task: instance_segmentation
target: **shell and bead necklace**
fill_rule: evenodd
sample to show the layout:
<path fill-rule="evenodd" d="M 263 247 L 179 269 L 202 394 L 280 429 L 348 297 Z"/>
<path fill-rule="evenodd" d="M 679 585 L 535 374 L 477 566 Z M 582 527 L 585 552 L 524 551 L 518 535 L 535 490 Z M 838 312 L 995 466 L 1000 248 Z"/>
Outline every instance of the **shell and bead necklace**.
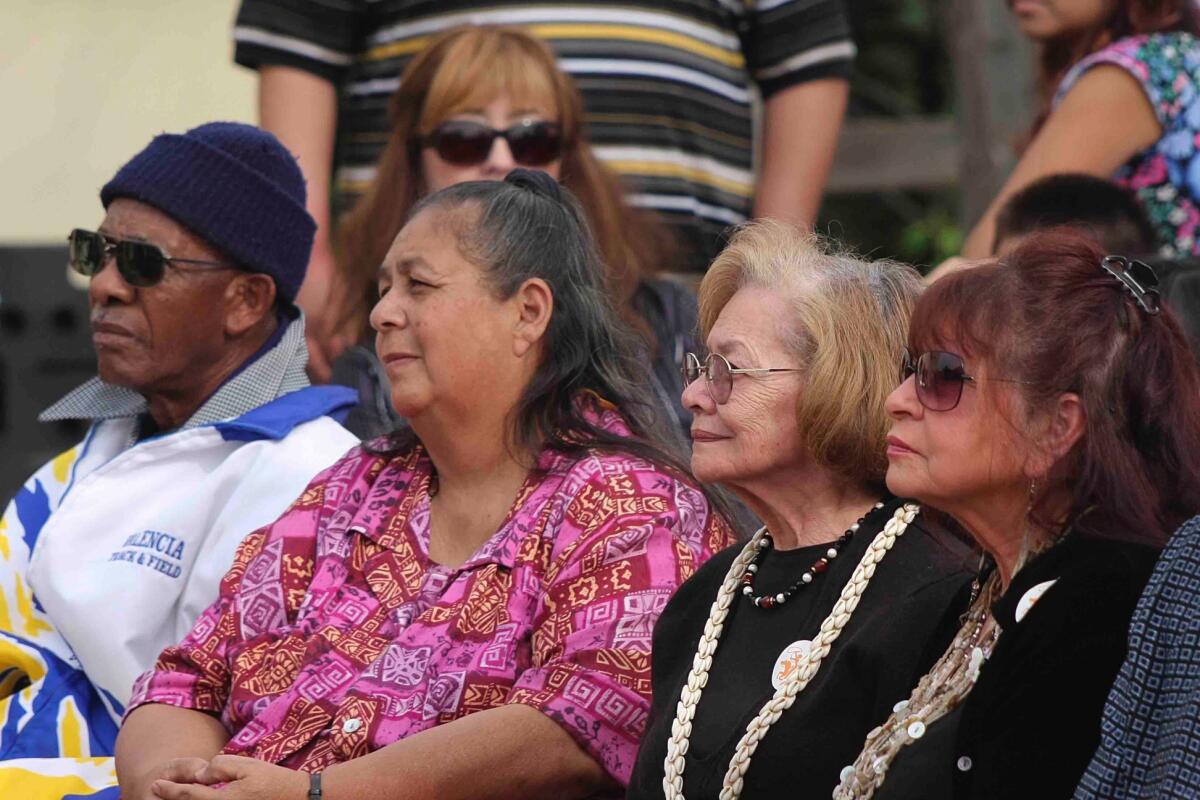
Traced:
<path fill-rule="evenodd" d="M 745 775 L 758 744 L 816 674 L 822 662 L 849 621 L 878 565 L 919 512 L 917 504 L 907 503 L 898 508 L 869 545 L 820 628 L 802 665 L 790 674 L 752 720 L 738 743 L 723 780 L 719 800 L 736 800 L 742 792 Z M 754 535 L 731 565 L 713 603 L 672 723 L 664 765 L 663 789 L 666 800 L 683 800 L 683 775 L 693 721 L 729 610 L 738 593 L 745 593 L 744 577 L 752 564 L 761 558 L 765 526 Z"/>
<path fill-rule="evenodd" d="M 991 613 L 991 607 L 1000 593 L 999 572 L 993 572 L 982 586 L 977 578 L 972 588 L 972 597 L 961 628 L 946 652 L 919 682 L 909 698 L 895 704 L 891 717 L 867 734 L 863 749 L 855 762 L 842 770 L 839 784 L 832 795 L 835 800 L 868 800 L 883 783 L 889 767 L 902 749 L 924 736 L 928 725 L 940 719 L 962 703 L 973 687 L 983 663 L 988 659 L 1000 635 L 1000 627 Z"/>

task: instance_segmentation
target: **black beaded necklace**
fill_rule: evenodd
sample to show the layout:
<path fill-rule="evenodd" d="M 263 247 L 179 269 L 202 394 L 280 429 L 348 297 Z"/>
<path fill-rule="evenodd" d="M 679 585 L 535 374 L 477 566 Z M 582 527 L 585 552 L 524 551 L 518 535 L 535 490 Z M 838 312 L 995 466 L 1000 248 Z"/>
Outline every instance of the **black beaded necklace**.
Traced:
<path fill-rule="evenodd" d="M 770 532 L 765 530 L 757 545 L 758 551 L 751 563 L 747 565 L 746 570 L 741 579 L 743 595 L 749 598 L 754 605 L 760 608 L 771 609 L 782 605 L 798 591 L 812 582 L 816 576 L 826 572 L 831 561 L 836 558 L 845 545 L 860 528 L 871 513 L 882 508 L 884 504 L 881 500 L 854 523 L 834 542 L 829 547 L 824 555 L 816 560 L 801 576 L 798 580 L 782 592 L 774 594 L 754 595 L 754 578 L 759 568 L 759 564 L 773 544 Z"/>

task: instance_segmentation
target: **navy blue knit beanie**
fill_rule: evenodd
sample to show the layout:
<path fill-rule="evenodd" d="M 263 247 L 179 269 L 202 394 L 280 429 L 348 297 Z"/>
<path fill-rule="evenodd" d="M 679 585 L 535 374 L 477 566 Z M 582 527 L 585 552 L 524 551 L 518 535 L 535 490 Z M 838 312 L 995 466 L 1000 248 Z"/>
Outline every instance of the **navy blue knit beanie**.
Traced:
<path fill-rule="evenodd" d="M 303 282 L 317 225 L 307 211 L 305 180 L 294 156 L 270 133 L 253 126 L 230 122 L 213 122 L 196 127 L 183 134 L 161 134 L 119 170 L 101 190 L 100 197 L 105 209 L 115 198 L 128 197 L 160 209 L 246 269 L 272 276 L 279 296 L 291 304 Z"/>

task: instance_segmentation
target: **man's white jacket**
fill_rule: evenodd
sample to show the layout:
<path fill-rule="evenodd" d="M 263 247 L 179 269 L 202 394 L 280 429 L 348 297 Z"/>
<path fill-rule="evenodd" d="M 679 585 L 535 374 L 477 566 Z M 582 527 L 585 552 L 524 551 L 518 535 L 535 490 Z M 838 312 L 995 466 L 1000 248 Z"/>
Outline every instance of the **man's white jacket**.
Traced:
<path fill-rule="evenodd" d="M 24 485 L 0 519 L 0 758 L 110 755 L 117 724 L 136 676 L 152 666 L 161 649 L 182 640 L 202 611 L 218 597 L 218 583 L 231 564 L 236 547 L 247 534 L 275 520 L 298 497 L 310 480 L 358 441 L 335 420 L 354 404 L 355 393 L 342 387 L 308 387 L 280 394 L 278 381 L 268 389 L 279 396 L 234 417 L 214 420 L 138 441 L 139 417 L 124 416 L 96 421 L 80 444 L 46 464 Z M 229 382 L 243 406 L 262 386 L 262 369 Z M 291 335 L 279 347 L 297 345 Z"/>

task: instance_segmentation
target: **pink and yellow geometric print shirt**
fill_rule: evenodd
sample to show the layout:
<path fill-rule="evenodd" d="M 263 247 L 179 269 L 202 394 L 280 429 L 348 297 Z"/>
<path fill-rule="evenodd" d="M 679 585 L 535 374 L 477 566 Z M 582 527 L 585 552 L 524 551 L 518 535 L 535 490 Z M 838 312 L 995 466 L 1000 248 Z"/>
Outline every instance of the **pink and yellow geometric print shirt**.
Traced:
<path fill-rule="evenodd" d="M 651 629 L 671 594 L 710 556 L 733 542 L 732 533 L 698 490 L 653 465 L 626 455 L 592 453 L 581 458 L 545 451 L 500 528 L 468 561 L 454 568 L 436 564 L 428 557 L 431 464 L 421 447 L 395 458 L 354 450 L 316 478 L 280 520 L 251 534 L 243 543 L 215 601 L 180 645 L 167 649 L 135 686 L 129 709 L 151 702 L 217 713 L 232 736 L 224 751 L 314 772 L 474 712 L 512 703 L 531 705 L 558 723 L 622 786 L 627 784 L 648 713 L 651 690 Z M 609 411 L 605 427 L 624 427 Z"/>

